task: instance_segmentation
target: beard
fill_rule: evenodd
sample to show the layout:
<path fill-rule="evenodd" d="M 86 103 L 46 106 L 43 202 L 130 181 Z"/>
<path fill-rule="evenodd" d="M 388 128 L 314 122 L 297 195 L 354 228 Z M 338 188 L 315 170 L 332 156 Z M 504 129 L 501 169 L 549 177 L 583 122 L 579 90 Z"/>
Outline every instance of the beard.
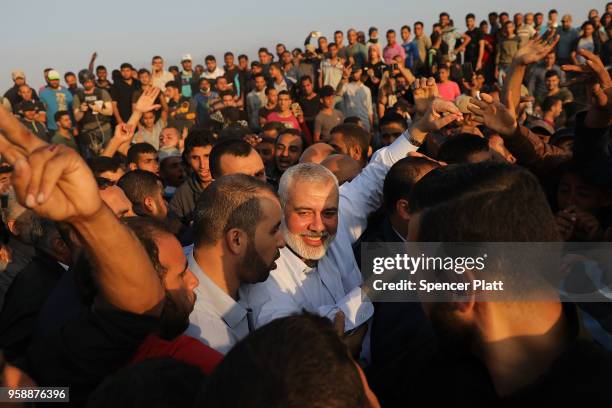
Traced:
<path fill-rule="evenodd" d="M 246 253 L 241 263 L 241 275 L 246 283 L 255 283 L 264 282 L 269 276 L 271 270 L 276 268 L 275 262 L 280 256 L 280 252 L 277 247 L 276 253 L 272 262 L 268 264 L 257 251 L 253 239 L 249 239 Z"/>
<path fill-rule="evenodd" d="M 189 325 L 189 316 L 193 310 L 195 303 L 196 296 L 193 292 L 193 301 L 188 297 L 186 293 L 178 292 L 172 292 L 166 291 L 166 295 L 163 309 L 160 318 L 159 336 L 166 340 L 172 340 L 185 332 Z"/>
<path fill-rule="evenodd" d="M 316 233 L 292 233 L 287 227 L 283 218 L 281 225 L 281 231 L 288 247 L 289 247 L 302 258 L 308 260 L 319 260 L 325 256 L 327 250 L 335 238 L 335 234 L 331 236 L 328 232 Z M 322 238 L 323 245 L 317 247 L 306 244 L 302 239 L 303 236 L 308 237 L 318 238 L 318 237 Z"/>

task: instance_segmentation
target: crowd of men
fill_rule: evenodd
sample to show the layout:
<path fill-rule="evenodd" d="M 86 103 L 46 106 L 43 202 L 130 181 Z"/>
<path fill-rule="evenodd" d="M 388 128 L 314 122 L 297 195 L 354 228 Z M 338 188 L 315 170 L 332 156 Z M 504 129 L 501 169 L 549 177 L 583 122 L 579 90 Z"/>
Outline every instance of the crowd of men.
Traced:
<path fill-rule="evenodd" d="M 453 403 L 500 405 L 611 402 L 607 387 L 612 379 L 612 316 L 608 303 L 563 303 L 552 286 L 546 303 L 522 299 L 504 302 L 373 303 L 364 292 L 360 244 L 374 242 L 612 242 L 612 78 L 612 2 L 602 11 L 590 10 L 587 16 L 533 13 L 491 13 L 479 25 L 474 14 L 465 15 L 466 32 L 460 32 L 447 12 L 428 30 L 422 22 L 387 30 L 382 41 L 378 29 L 337 31 L 329 39 L 318 32 L 309 33 L 302 48 L 259 49 L 257 61 L 226 51 L 222 64 L 209 54 L 200 66 L 189 53 L 169 69 L 160 55 L 139 70 L 127 62 L 111 73 L 92 56 L 88 68 L 75 73 L 44 69 L 44 85 L 36 90 L 20 69 L 12 72 L 13 87 L 4 94 L 0 111 L 0 187 L 3 219 L 0 249 L 0 386 L 70 387 L 70 405 L 96 407 L 369 407 Z M 511 273 L 502 269 L 495 272 L 502 279 Z"/>

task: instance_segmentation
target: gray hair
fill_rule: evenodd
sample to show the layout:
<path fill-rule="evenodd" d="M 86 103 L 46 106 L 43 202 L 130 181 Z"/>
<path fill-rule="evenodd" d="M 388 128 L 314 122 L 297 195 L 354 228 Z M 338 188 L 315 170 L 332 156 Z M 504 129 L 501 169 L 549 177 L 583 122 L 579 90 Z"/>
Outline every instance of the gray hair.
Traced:
<path fill-rule="evenodd" d="M 290 190 L 296 181 L 310 183 L 333 183 L 338 189 L 338 181 L 332 172 L 322 165 L 314 163 L 300 163 L 288 168 L 283 174 L 280 180 L 279 185 L 278 192 L 282 208 L 284 208 L 290 194 Z"/>

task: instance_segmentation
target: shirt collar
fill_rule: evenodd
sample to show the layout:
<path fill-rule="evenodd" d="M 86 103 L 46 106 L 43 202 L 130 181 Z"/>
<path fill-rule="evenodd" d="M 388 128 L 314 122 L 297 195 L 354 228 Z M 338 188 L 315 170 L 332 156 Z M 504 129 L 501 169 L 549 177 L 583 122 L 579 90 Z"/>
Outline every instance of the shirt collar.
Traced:
<path fill-rule="evenodd" d="M 216 314 L 231 328 L 236 328 L 245 318 L 247 314 L 246 308 L 220 289 L 203 271 L 195 259 L 192 251 L 188 257 L 189 267 L 199 280 L 199 284 L 196 291 L 198 298 L 196 303 L 206 304 L 207 308 Z"/>

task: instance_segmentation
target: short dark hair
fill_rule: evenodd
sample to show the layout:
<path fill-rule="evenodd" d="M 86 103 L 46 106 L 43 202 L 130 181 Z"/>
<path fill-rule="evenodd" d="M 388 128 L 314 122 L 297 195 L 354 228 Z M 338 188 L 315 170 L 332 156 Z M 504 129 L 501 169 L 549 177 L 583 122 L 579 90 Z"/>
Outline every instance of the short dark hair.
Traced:
<path fill-rule="evenodd" d="M 496 12 L 490 12 L 488 15 L 488 17 L 498 17 L 498 13 Z"/>
<path fill-rule="evenodd" d="M 414 23 L 414 27 L 417 27 L 415 26 L 420 25 L 422 28 L 424 25 L 422 21 L 418 21 Z"/>
<path fill-rule="evenodd" d="M 224 58 L 230 56 L 234 57 L 234 55 L 231 51 L 227 51 L 226 53 L 225 51 Z"/>
<path fill-rule="evenodd" d="M 120 69 L 122 70 L 126 68 L 133 69 L 133 66 L 129 63 L 125 63 L 127 62 L 120 64 Z"/>
<path fill-rule="evenodd" d="M 121 220 L 137 237 L 143 246 L 157 273 L 159 278 L 163 286 L 163 280 L 166 274 L 167 270 L 161 263 L 159 259 L 159 251 L 156 239 L 163 235 L 173 235 L 173 234 L 166 223 L 153 217 L 137 216 L 124 218 Z"/>
<path fill-rule="evenodd" d="M 541 104 L 541 108 L 543 112 L 546 112 L 551 110 L 558 102 L 562 102 L 562 99 L 557 96 L 549 96 L 545 98 Z"/>
<path fill-rule="evenodd" d="M 195 247 L 217 243 L 226 232 L 233 228 L 237 228 L 246 232 L 250 239 L 254 237 L 257 224 L 254 220 L 260 220 L 262 216 L 262 211 L 259 199 L 266 194 L 275 194 L 269 185 L 253 177 L 242 174 L 233 174 L 221 177 L 212 182 L 206 190 L 206 194 L 201 195 L 195 209 L 193 226 Z"/>
<path fill-rule="evenodd" d="M 180 91 L 181 89 L 181 87 L 177 81 L 173 80 L 169 81 L 165 84 L 166 89 L 167 88 L 174 88 Z"/>
<path fill-rule="evenodd" d="M 272 86 L 267 86 L 265 90 L 265 94 L 266 96 L 270 93 L 268 92 L 274 91 L 278 91 Z"/>
<path fill-rule="evenodd" d="M 411 32 L 411 30 L 410 26 L 406 25 L 403 25 L 400 30 L 404 30 L 404 29 L 408 31 L 409 32 Z"/>
<path fill-rule="evenodd" d="M 138 70 L 138 74 L 139 76 L 145 74 L 151 75 L 150 71 L 149 70 L 145 68 L 142 68 Z"/>
<path fill-rule="evenodd" d="M 156 59 L 160 59 L 163 60 L 163 58 L 161 56 L 157 55 L 152 57 L 152 62 L 156 60 Z"/>
<path fill-rule="evenodd" d="M 118 180 L 117 184 L 124 192 L 132 204 L 134 212 L 139 215 L 146 215 L 146 211 L 144 211 L 144 200 L 148 197 L 155 197 L 159 191 L 163 189 L 161 182 L 158 176 L 148 171 L 138 169 L 129 172 L 124 175 Z"/>
<path fill-rule="evenodd" d="M 55 122 L 58 122 L 62 117 L 66 115 L 70 116 L 70 114 L 68 111 L 64 110 L 60 110 L 55 113 L 54 118 Z"/>
<path fill-rule="evenodd" d="M 463 133 L 454 136 L 445 141 L 440 147 L 437 155 L 437 159 L 450 164 L 461 163 L 466 163 L 472 155 L 482 152 L 489 152 L 489 146 L 487 140 L 479 136 L 467 133 Z"/>
<path fill-rule="evenodd" d="M 197 147 L 201 147 L 212 146 L 215 141 L 215 135 L 211 131 L 203 129 L 197 129 L 197 128 L 189 131 L 188 135 L 185 140 L 183 156 L 188 157 L 193 149 L 193 148 Z"/>
<path fill-rule="evenodd" d="M 555 76 L 559 77 L 559 76 L 558 72 L 552 69 L 547 71 L 546 70 L 545 77 L 547 79 Z"/>
<path fill-rule="evenodd" d="M 265 79 L 265 75 L 262 73 L 259 73 L 255 74 L 251 77 L 254 79 L 261 77 Z"/>
<path fill-rule="evenodd" d="M 395 207 L 398 200 L 403 199 L 407 200 L 414 185 L 420 180 L 421 176 L 425 169 L 434 169 L 440 167 L 438 163 L 423 157 L 405 157 L 395 163 L 388 172 L 385 178 L 383 186 L 383 205 L 387 214 L 394 214 L 396 210 Z"/>
<path fill-rule="evenodd" d="M 134 364 L 128 365 L 105 379 L 90 396 L 87 405 L 93 408 L 100 408 L 110 406 L 121 408 L 142 408 L 154 406 L 181 407 L 193 406 L 199 391 L 205 383 L 206 377 L 198 367 L 170 358 L 153 358 Z"/>
<path fill-rule="evenodd" d="M 472 13 L 468 13 L 465 18 L 466 20 L 472 18 L 470 19 L 475 19 L 475 15 Z"/>
<path fill-rule="evenodd" d="M 338 133 L 342 135 L 347 147 L 359 146 L 361 150 L 361 157 L 362 161 L 367 161 L 367 157 L 370 140 L 370 133 L 356 124 L 348 123 L 344 123 L 333 128 L 330 132 L 331 135 Z"/>
<path fill-rule="evenodd" d="M 325 97 L 334 96 L 335 94 L 335 90 L 332 86 L 328 85 L 326 85 L 321 88 L 320 87 L 319 96 L 321 97 Z"/>
<path fill-rule="evenodd" d="M 554 218 L 541 185 L 534 175 L 520 166 L 491 162 L 445 166 L 432 171 L 422 178 L 413 188 L 409 200 L 411 213 L 421 212 L 418 237 L 419 241 L 430 242 L 551 242 L 560 241 Z"/>
<path fill-rule="evenodd" d="M 75 73 L 70 71 L 69 71 L 65 73 L 64 78 L 65 79 L 70 76 L 74 76 L 76 77 Z"/>
<path fill-rule="evenodd" d="M 150 144 L 145 142 L 140 142 L 142 143 L 137 143 L 132 145 L 129 149 L 127 155 L 127 163 L 130 164 L 132 163 L 136 164 L 141 154 L 156 154 L 157 150 Z"/>
<path fill-rule="evenodd" d="M 396 123 L 401 125 L 404 130 L 408 127 L 407 123 L 403 116 L 396 112 L 392 111 L 387 111 L 384 116 L 380 119 L 379 123 L 379 127 L 381 127 L 391 123 Z"/>
<path fill-rule="evenodd" d="M 302 84 L 307 81 L 313 83 L 311 76 L 307 75 L 305 75 L 301 77 L 299 81 L 300 83 L 301 84 Z"/>
<path fill-rule="evenodd" d="M 386 35 L 392 34 L 396 34 L 396 33 L 394 29 L 388 29 L 386 33 Z"/>
<path fill-rule="evenodd" d="M 121 167 L 121 163 L 119 159 L 104 156 L 100 156 L 89 159 L 87 163 L 94 174 L 94 176 L 98 176 L 103 173 L 108 171 L 113 172 L 118 171 Z"/>
<path fill-rule="evenodd" d="M 280 97 L 281 95 L 285 95 L 290 97 L 291 99 L 291 93 L 289 91 L 285 90 L 282 90 L 278 92 L 278 96 Z"/>
<path fill-rule="evenodd" d="M 548 13 L 549 17 L 552 14 L 558 14 L 558 11 L 555 9 L 550 9 Z"/>
<path fill-rule="evenodd" d="M 244 54 L 240 54 L 238 57 L 238 60 L 245 59 L 249 60 L 248 59 L 248 56 Z"/>
<path fill-rule="evenodd" d="M 344 35 L 343 31 L 339 30 L 335 30 L 337 31 L 334 31 L 334 37 L 336 34 L 340 34 Z"/>
<path fill-rule="evenodd" d="M 96 71 L 103 70 L 107 70 L 107 68 L 103 65 L 99 65 L 96 67 Z"/>
<path fill-rule="evenodd" d="M 446 12 L 441 12 L 439 15 L 439 19 L 443 18 L 441 17 L 446 17 L 450 18 L 449 14 Z"/>
<path fill-rule="evenodd" d="M 243 140 L 233 138 L 235 139 L 228 139 L 220 141 L 214 145 L 209 157 L 209 166 L 212 177 L 216 179 L 223 176 L 221 166 L 221 158 L 225 155 L 230 155 L 236 157 L 247 157 L 254 149 L 250 144 Z"/>
<path fill-rule="evenodd" d="M 298 407 L 362 408 L 369 405 L 356 363 L 351 358 L 344 344 L 334 331 L 331 322 L 326 318 L 306 313 L 275 320 L 250 334 L 235 345 L 215 370 L 206 391 L 206 404 L 217 407 L 237 407 L 241 406 L 274 407 L 289 406 Z M 241 384 L 244 388 L 239 392 L 235 392 L 235 384 Z M 251 381 L 255 377 L 259 381 Z"/>
<path fill-rule="evenodd" d="M 215 61 L 216 63 L 216 58 L 212 55 L 208 55 L 205 57 L 205 61 Z"/>

